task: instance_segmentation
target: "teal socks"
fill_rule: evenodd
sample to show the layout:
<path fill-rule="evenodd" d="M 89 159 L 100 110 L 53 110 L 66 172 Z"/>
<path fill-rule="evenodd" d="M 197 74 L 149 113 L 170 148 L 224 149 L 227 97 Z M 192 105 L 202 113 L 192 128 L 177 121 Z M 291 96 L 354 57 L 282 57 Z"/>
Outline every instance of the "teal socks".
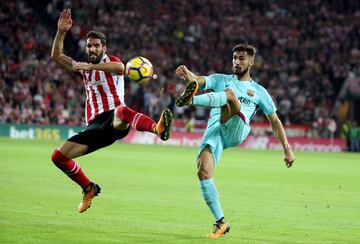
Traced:
<path fill-rule="evenodd" d="M 193 101 L 192 105 L 199 106 L 214 108 L 216 108 L 224 106 L 227 102 L 227 97 L 225 91 L 221 91 L 223 92 L 212 92 L 196 96 L 193 97 Z"/>
<path fill-rule="evenodd" d="M 200 181 L 202 195 L 205 201 L 213 215 L 216 221 L 221 219 L 224 215 L 220 204 L 217 190 L 215 185 L 213 179 L 206 179 Z"/>

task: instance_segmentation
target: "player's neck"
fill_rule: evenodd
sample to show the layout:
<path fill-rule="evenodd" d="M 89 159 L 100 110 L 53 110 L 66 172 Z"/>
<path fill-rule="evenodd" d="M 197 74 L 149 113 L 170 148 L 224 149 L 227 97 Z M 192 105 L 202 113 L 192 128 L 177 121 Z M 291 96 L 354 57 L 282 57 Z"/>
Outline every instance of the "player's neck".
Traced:
<path fill-rule="evenodd" d="M 245 74 L 241 76 L 237 75 L 236 76 L 239 81 L 247 81 L 251 80 L 250 74 L 248 73 Z"/>

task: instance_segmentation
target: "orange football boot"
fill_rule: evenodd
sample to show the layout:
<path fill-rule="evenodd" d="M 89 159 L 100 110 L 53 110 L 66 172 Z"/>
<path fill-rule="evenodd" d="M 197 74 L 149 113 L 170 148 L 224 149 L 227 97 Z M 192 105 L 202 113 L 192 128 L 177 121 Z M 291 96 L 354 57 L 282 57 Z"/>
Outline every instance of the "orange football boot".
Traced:
<path fill-rule="evenodd" d="M 165 109 L 162 113 L 158 122 L 155 126 L 155 133 L 159 135 L 161 139 L 165 141 L 169 139 L 170 135 L 172 120 L 172 114 L 170 110 L 169 109 Z"/>
<path fill-rule="evenodd" d="M 227 234 L 230 230 L 230 225 L 224 221 L 222 222 L 218 222 L 213 225 L 214 227 L 214 228 L 213 232 L 207 235 L 208 238 L 218 238 L 222 235 L 223 235 Z"/>
<path fill-rule="evenodd" d="M 176 105 L 179 107 L 181 107 L 185 105 L 191 105 L 192 103 L 192 99 L 196 94 L 198 92 L 199 86 L 197 82 L 195 81 L 188 83 L 184 91 L 181 95 L 181 96 L 176 99 L 175 100 Z"/>
<path fill-rule="evenodd" d="M 80 204 L 79 205 L 78 211 L 81 213 L 87 210 L 87 209 L 91 207 L 91 205 L 93 198 L 99 194 L 101 190 L 100 186 L 94 183 L 91 183 L 84 189 L 83 194 L 83 198 Z"/>

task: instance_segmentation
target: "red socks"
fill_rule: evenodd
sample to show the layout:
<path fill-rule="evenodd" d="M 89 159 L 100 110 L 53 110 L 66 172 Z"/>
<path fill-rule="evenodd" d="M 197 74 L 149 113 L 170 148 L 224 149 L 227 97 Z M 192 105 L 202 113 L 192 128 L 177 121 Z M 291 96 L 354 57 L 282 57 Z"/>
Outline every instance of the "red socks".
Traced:
<path fill-rule="evenodd" d="M 70 178 L 74 181 L 84 189 L 86 186 L 90 184 L 90 181 L 83 172 L 80 166 L 73 160 L 68 158 L 59 151 L 59 150 L 55 149 L 52 155 L 52 160 L 55 165 L 60 169 Z"/>
<path fill-rule="evenodd" d="M 156 124 L 156 122 L 146 115 L 135 111 L 126 106 L 121 105 L 116 108 L 115 113 L 116 116 L 123 121 L 127 123 L 132 127 L 137 130 L 140 131 L 146 131 L 154 133 L 153 129 Z"/>
<path fill-rule="evenodd" d="M 90 184 L 90 180 L 86 176 L 79 165 L 73 160 L 68 158 L 59 151 L 60 150 L 55 149 L 52 155 L 52 160 L 55 165 L 60 169 L 70 178 L 84 189 L 84 188 Z M 153 129 L 156 124 L 156 122 L 149 117 L 141 113 L 139 113 L 125 106 L 120 105 L 115 109 L 115 114 L 118 118 L 132 126 L 135 129 L 139 131 L 146 131 L 154 133 L 154 129 Z"/>

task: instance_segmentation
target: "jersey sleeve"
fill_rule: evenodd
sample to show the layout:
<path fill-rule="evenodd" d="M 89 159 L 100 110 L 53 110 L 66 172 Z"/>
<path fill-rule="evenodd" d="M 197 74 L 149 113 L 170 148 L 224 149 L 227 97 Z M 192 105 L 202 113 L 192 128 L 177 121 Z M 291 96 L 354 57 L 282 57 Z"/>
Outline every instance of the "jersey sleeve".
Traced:
<path fill-rule="evenodd" d="M 277 110 L 275 105 L 270 95 L 266 89 L 264 87 L 260 86 L 259 93 L 260 99 L 259 104 L 263 111 L 265 115 L 269 115 L 273 113 Z"/>
<path fill-rule="evenodd" d="M 224 85 L 222 81 L 223 81 L 224 77 L 224 75 L 222 74 L 213 74 L 211 75 L 203 77 L 205 78 L 205 86 L 204 90 L 207 90 L 220 91 L 223 85 Z"/>
<path fill-rule="evenodd" d="M 112 62 L 121 62 L 121 59 L 115 56 L 109 56 L 109 60 Z"/>
<path fill-rule="evenodd" d="M 110 63 L 111 62 L 122 62 L 121 59 L 115 56 L 109 56 Z M 118 75 L 123 75 L 123 73 L 115 73 Z"/>

